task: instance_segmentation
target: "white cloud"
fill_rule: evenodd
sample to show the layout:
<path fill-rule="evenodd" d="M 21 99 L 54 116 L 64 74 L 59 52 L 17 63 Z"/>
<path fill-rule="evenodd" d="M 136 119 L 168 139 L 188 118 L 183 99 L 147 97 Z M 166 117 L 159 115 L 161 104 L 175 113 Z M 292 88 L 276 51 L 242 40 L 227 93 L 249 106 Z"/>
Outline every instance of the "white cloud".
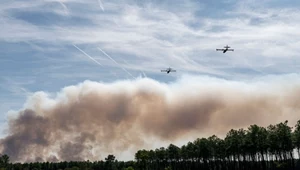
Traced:
<path fill-rule="evenodd" d="M 38 26 L 18 19 L 1 17 L 6 22 L 0 35 L 0 39 L 6 41 L 37 41 L 51 43 L 64 46 L 73 44 L 88 45 L 91 50 L 99 46 L 111 54 L 114 58 L 125 57 L 131 60 L 138 60 L 139 64 L 130 68 L 134 70 L 145 70 L 154 72 L 162 67 L 171 66 L 183 71 L 193 71 L 229 77 L 232 73 L 224 72 L 223 68 L 230 68 L 245 67 L 254 70 L 259 70 L 267 66 L 271 67 L 289 58 L 299 59 L 297 51 L 300 44 L 298 28 L 299 28 L 300 14 L 299 10 L 288 8 L 282 8 L 279 13 L 277 9 L 265 8 L 263 3 L 258 3 L 257 8 L 247 5 L 251 2 L 239 3 L 233 11 L 226 12 L 222 18 L 195 14 L 206 6 L 192 1 L 185 2 L 181 7 L 168 6 L 163 3 L 154 4 L 150 2 L 139 5 L 130 1 L 130 3 L 110 1 L 105 1 L 105 12 L 99 10 L 99 5 L 97 1 L 86 1 L 60 0 L 70 12 L 66 19 L 66 25 Z M 26 9 L 42 11 L 40 7 L 57 1 L 51 0 L 43 2 L 32 1 L 31 5 L 19 2 L 13 2 L 2 8 L 7 17 L 10 9 Z M 235 48 L 235 52 L 223 55 L 214 50 L 227 44 Z M 91 24 L 67 25 L 72 17 L 80 17 Z M 55 9 L 45 8 L 57 14 L 61 8 L 58 3 Z M 295 71 L 294 67 L 282 66 L 291 71 Z M 94 49 L 91 56 L 99 55 Z M 198 26 L 190 26 L 194 22 Z M 262 62 L 257 62 L 258 58 Z"/>

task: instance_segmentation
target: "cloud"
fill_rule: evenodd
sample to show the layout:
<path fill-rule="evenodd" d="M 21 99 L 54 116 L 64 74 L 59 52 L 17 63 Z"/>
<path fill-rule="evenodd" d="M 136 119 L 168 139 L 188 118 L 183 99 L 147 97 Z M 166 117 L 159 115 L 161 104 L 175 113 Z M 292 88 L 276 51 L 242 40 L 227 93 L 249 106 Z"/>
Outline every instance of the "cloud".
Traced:
<path fill-rule="evenodd" d="M 250 81 L 232 81 L 202 76 L 190 76 L 186 75 L 175 81 L 168 84 L 162 83 L 152 79 L 145 78 L 128 81 L 120 81 L 112 83 L 104 83 L 89 81 L 85 81 L 77 85 L 65 87 L 54 96 L 41 91 L 33 94 L 27 101 L 24 106 L 9 122 L 8 135 L 1 140 L 2 152 L 8 154 L 13 161 L 22 161 L 47 160 L 55 158 L 59 160 L 95 160 L 105 157 L 109 152 L 118 156 L 128 152 L 128 147 L 133 153 L 136 149 L 145 148 L 151 148 L 151 139 L 155 139 L 161 142 L 173 142 L 182 139 L 186 136 L 194 138 L 212 134 L 223 135 L 231 128 L 237 128 L 246 127 L 253 123 L 264 126 L 288 119 L 294 124 L 300 117 L 296 114 L 300 109 L 297 104 L 300 86 L 300 75 L 272 76 L 263 77 Z"/>
<path fill-rule="evenodd" d="M 172 6 L 168 6 L 164 3 L 156 3 L 149 1 L 138 3 L 130 1 L 126 4 L 113 1 L 106 2 L 106 11 L 99 13 L 99 7 L 94 5 L 98 2 L 68 1 L 61 1 L 71 11 L 68 17 L 62 16 L 65 24 L 55 24 L 48 27 L 29 23 L 25 20 L 3 17 L 7 23 L 0 34 L 0 39 L 7 41 L 41 41 L 63 45 L 70 44 L 87 45 L 91 48 L 95 48 L 100 45 L 105 51 L 109 50 L 116 54 L 132 59 L 141 59 L 139 66 L 131 68 L 137 71 L 150 66 L 149 71 L 153 73 L 163 66 L 172 66 L 187 72 L 195 72 L 228 77 L 233 74 L 229 72 L 225 73 L 223 68 L 230 66 L 233 68 L 237 65 L 255 70 L 259 70 L 266 65 L 281 63 L 284 59 L 294 57 L 298 61 L 297 49 L 300 42 L 296 39 L 299 25 L 296 21 L 300 19 L 300 11 L 292 8 L 282 8 L 279 14 L 277 9 L 265 8 L 264 3 L 257 9 L 238 3 L 235 9 L 223 13 L 223 17 L 217 17 L 209 15 L 205 16 L 201 13 L 204 7 L 210 7 L 211 4 L 201 4 L 194 1 L 177 2 Z M 41 11 L 40 7 L 56 1 L 38 2 L 34 1 L 33 5 L 27 5 L 19 2 L 13 7 L 11 3 L 4 11 L 5 15 L 9 17 L 11 9 L 18 10 L 30 7 L 31 10 Z M 213 50 L 226 44 L 230 44 L 236 51 L 230 54 L 231 58 L 224 57 Z M 79 17 L 83 20 L 74 25 L 72 17 Z M 56 6 L 54 11 L 51 7 L 46 9 L 55 13 L 62 6 Z M 297 68 L 289 66 L 284 68 L 293 73 Z M 241 56 L 253 65 L 243 64 L 245 60 L 240 60 Z M 199 63 L 200 59 L 205 59 L 207 63 Z M 256 62 L 258 58 L 262 59 L 260 63 Z M 95 51 L 91 56 L 97 55 Z M 177 6 L 180 2 L 181 7 Z"/>

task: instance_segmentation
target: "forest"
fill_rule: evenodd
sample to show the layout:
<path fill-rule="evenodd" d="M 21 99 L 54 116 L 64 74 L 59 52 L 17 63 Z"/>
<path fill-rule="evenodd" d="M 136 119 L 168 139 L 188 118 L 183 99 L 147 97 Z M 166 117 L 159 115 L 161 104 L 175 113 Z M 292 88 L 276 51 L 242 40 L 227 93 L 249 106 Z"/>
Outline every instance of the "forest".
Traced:
<path fill-rule="evenodd" d="M 4 153 L 0 158 L 0 170 L 296 170 L 300 170 L 300 164 L 299 160 L 300 152 L 300 119 L 294 127 L 288 126 L 288 121 L 274 125 L 270 125 L 267 127 L 262 127 L 255 125 L 251 125 L 246 129 L 230 130 L 223 139 L 213 135 L 207 138 L 199 138 L 180 147 L 171 144 L 167 147 L 163 147 L 152 150 L 138 150 L 135 154 L 135 160 L 129 161 L 118 161 L 114 155 L 108 155 L 104 160 L 92 162 L 86 161 L 41 162 L 23 163 L 11 163 L 8 155 Z"/>

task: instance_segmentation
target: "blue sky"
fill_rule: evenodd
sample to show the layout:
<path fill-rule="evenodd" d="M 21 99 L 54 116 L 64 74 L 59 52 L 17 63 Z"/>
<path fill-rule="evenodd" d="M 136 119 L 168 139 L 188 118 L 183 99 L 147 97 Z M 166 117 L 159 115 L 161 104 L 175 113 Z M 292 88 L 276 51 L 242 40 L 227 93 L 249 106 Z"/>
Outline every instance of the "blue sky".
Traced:
<path fill-rule="evenodd" d="M 250 79 L 264 75 L 298 73 L 300 60 L 298 50 L 300 43 L 300 12 L 299 8 L 300 2 L 289 0 L 285 1 L 277 0 L 213 0 L 209 1 L 189 0 L 184 1 L 180 0 L 112 0 L 108 1 L 102 0 L 0 0 L 0 21 L 1 25 L 0 38 L 0 111 L 2 116 L 0 120 L 5 121 L 8 110 L 20 109 L 28 96 L 35 92 L 40 91 L 55 93 L 65 86 L 77 84 L 85 80 L 112 82 L 116 80 L 130 79 L 134 77 L 145 76 L 164 82 L 172 81 L 184 74 L 207 75 L 235 80 Z M 236 50 L 232 53 L 223 54 L 214 50 L 228 44 Z M 162 74 L 159 70 L 170 66 L 178 71 L 171 75 Z M 93 61 L 91 57 L 99 63 Z M 109 57 L 102 52 L 103 50 Z"/>

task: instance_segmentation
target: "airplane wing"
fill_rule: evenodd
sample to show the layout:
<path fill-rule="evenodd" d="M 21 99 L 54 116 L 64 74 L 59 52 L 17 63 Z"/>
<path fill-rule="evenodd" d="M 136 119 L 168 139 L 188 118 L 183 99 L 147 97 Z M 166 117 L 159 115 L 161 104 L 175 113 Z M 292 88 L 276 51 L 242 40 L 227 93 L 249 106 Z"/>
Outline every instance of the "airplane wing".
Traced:
<path fill-rule="evenodd" d="M 161 70 L 161 72 L 167 72 L 167 70 Z"/>
<path fill-rule="evenodd" d="M 226 51 L 234 51 L 234 49 L 229 49 Z"/>
<path fill-rule="evenodd" d="M 224 51 L 224 49 L 216 49 L 216 51 Z"/>
<path fill-rule="evenodd" d="M 176 72 L 176 70 L 172 70 L 169 72 Z"/>

